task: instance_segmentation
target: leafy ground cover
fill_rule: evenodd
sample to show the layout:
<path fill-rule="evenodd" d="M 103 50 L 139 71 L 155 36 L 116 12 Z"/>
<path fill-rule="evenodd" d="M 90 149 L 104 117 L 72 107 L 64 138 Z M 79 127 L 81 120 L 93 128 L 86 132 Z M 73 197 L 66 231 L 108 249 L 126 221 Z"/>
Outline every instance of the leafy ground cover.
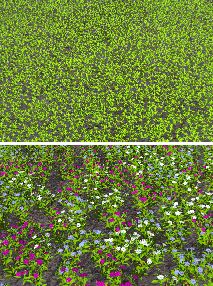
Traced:
<path fill-rule="evenodd" d="M 200 141 L 213 141 L 212 117 L 212 61 L 211 44 L 213 7 L 211 1 L 199 0 L 182 0 L 178 1 L 164 0 L 126 0 L 101 0 L 84 0 L 78 1 L 70 0 L 2 0 L 0 8 L 1 17 L 0 22 L 1 31 L 0 38 L 1 59 L 0 64 L 1 77 L 0 81 L 1 101 L 1 124 L 0 135 L 1 141 L 15 142 L 32 141 L 112 142 L 148 141 L 152 142 L 179 141 L 191 142 Z"/>
<path fill-rule="evenodd" d="M 13 285 L 39 285 L 118 286 L 181 285 L 212 285 L 212 228 L 212 168 L 213 150 L 212 146 L 57 146 L 1 146 L 0 187 L 0 239 L 1 281 Z"/>

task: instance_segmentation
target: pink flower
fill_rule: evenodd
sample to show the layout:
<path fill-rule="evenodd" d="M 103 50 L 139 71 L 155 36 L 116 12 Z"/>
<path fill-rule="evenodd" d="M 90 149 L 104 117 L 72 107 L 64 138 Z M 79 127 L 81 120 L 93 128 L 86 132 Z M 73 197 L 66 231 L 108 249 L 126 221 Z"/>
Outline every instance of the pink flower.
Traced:
<path fill-rule="evenodd" d="M 135 190 L 130 193 L 133 194 L 133 195 L 138 193 L 138 190 Z"/>
<path fill-rule="evenodd" d="M 29 264 L 29 260 L 28 259 L 24 259 L 23 263 L 24 261 L 24 264 Z"/>
<path fill-rule="evenodd" d="M 35 258 L 35 254 L 31 253 L 29 255 L 29 259 L 32 260 Z"/>
<path fill-rule="evenodd" d="M 202 232 L 206 232 L 206 228 L 201 228 Z"/>
<path fill-rule="evenodd" d="M 78 268 L 72 268 L 73 273 L 74 272 L 78 272 Z"/>
<path fill-rule="evenodd" d="M 128 281 L 129 282 L 121 283 L 120 286 L 132 286 L 132 284 Z"/>
<path fill-rule="evenodd" d="M 207 219 L 209 216 L 210 215 L 204 215 L 203 218 Z"/>
<path fill-rule="evenodd" d="M 114 218 L 111 218 L 107 221 L 111 222 L 115 221 Z"/>
<path fill-rule="evenodd" d="M 42 265 L 43 263 L 42 259 L 37 259 L 36 262 L 38 265 Z"/>
<path fill-rule="evenodd" d="M 110 272 L 110 277 L 116 277 L 121 276 L 121 274 L 118 270 L 117 272 Z"/>
<path fill-rule="evenodd" d="M 66 282 L 71 282 L 72 279 L 69 277 L 67 279 L 66 277 Z"/>
<path fill-rule="evenodd" d="M 113 254 L 109 253 L 108 252 L 107 257 L 112 257 L 112 255 Z"/>
<path fill-rule="evenodd" d="M 101 250 L 96 251 L 100 254 L 104 251 Z"/>
<path fill-rule="evenodd" d="M 19 277 L 22 276 L 22 272 L 20 271 L 21 272 L 17 272 L 16 275 L 17 276 Z"/>
<path fill-rule="evenodd" d="M 57 192 L 61 193 L 63 191 L 60 189 L 58 189 Z"/>
<path fill-rule="evenodd" d="M 132 226 L 132 223 L 131 222 L 127 222 L 127 226 L 130 227 Z"/>
<path fill-rule="evenodd" d="M 146 197 L 140 197 L 139 200 L 144 202 L 148 199 Z"/>
<path fill-rule="evenodd" d="M 9 244 L 9 241 L 7 240 L 5 240 L 1 243 L 6 246 Z"/>
<path fill-rule="evenodd" d="M 18 256 L 14 259 L 19 260 L 20 260 L 21 256 Z"/>
<path fill-rule="evenodd" d="M 115 230 L 117 232 L 121 231 L 120 230 L 120 227 L 116 227 Z"/>
<path fill-rule="evenodd" d="M 53 224 L 49 224 L 49 228 L 53 228 L 55 226 Z"/>
<path fill-rule="evenodd" d="M 35 279 L 39 277 L 39 274 L 38 273 L 34 273 L 33 275 Z"/>
<path fill-rule="evenodd" d="M 102 264 L 104 264 L 105 260 L 103 259 L 101 259 L 100 262 Z"/>
<path fill-rule="evenodd" d="M 102 281 L 96 281 L 96 286 L 105 286 L 105 283 Z"/>
<path fill-rule="evenodd" d="M 5 257 L 8 253 L 9 255 L 9 250 L 8 249 L 2 252 Z"/>
<path fill-rule="evenodd" d="M 83 277 L 87 277 L 89 275 L 86 273 L 82 273 L 78 276 Z"/>
<path fill-rule="evenodd" d="M 120 216 L 120 212 L 115 212 L 115 215 Z"/>

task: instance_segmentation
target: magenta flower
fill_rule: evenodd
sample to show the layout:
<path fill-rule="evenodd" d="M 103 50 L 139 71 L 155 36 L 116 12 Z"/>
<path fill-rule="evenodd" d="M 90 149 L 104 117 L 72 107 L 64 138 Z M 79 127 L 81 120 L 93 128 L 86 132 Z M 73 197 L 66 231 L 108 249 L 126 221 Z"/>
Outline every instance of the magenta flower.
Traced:
<path fill-rule="evenodd" d="M 135 190 L 130 193 L 133 194 L 133 195 L 138 193 L 138 190 Z"/>
<path fill-rule="evenodd" d="M 110 277 L 116 277 L 121 276 L 121 272 L 119 271 L 115 272 L 110 272 Z"/>
<path fill-rule="evenodd" d="M 101 259 L 100 262 L 102 264 L 104 264 L 105 260 L 103 259 Z"/>
<path fill-rule="evenodd" d="M 117 232 L 121 231 L 120 230 L 120 227 L 116 227 L 115 230 Z"/>
<path fill-rule="evenodd" d="M 82 273 L 78 275 L 81 277 L 87 277 L 89 275 L 86 273 Z"/>
<path fill-rule="evenodd" d="M 115 215 L 120 216 L 120 212 L 115 212 Z"/>
<path fill-rule="evenodd" d="M 37 259 L 36 262 L 38 265 L 42 265 L 43 263 L 42 259 Z"/>
<path fill-rule="evenodd" d="M 207 219 L 209 216 L 210 215 L 204 215 L 203 218 Z"/>
<path fill-rule="evenodd" d="M 24 259 L 23 263 L 24 261 L 24 264 L 29 264 L 29 260 L 28 259 Z"/>
<path fill-rule="evenodd" d="M 78 272 L 78 268 L 74 267 L 76 268 L 72 268 L 72 271 L 77 273 Z"/>
<path fill-rule="evenodd" d="M 22 272 L 20 271 L 21 272 L 17 272 L 16 275 L 17 276 L 19 277 L 22 276 Z"/>
<path fill-rule="evenodd" d="M 53 228 L 55 226 L 53 224 L 49 224 L 49 228 Z"/>
<path fill-rule="evenodd" d="M 21 256 L 18 256 L 14 259 L 19 260 L 20 260 Z"/>
<path fill-rule="evenodd" d="M 206 228 L 201 228 L 202 232 L 206 232 Z"/>
<path fill-rule="evenodd" d="M 39 277 L 39 274 L 38 273 L 34 273 L 33 276 L 35 279 Z"/>
<path fill-rule="evenodd" d="M 9 241 L 7 240 L 5 240 L 1 243 L 6 246 L 9 244 Z"/>
<path fill-rule="evenodd" d="M 130 227 L 132 226 L 132 223 L 131 222 L 127 222 L 127 226 Z"/>
<path fill-rule="evenodd" d="M 144 202 L 148 199 L 145 197 L 140 197 L 139 199 L 140 201 Z"/>
<path fill-rule="evenodd" d="M 107 257 L 112 257 L 112 255 L 113 254 L 109 253 L 108 252 Z"/>
<path fill-rule="evenodd" d="M 35 258 L 35 254 L 34 253 L 30 253 L 29 255 L 29 259 L 32 260 Z"/>
<path fill-rule="evenodd" d="M 60 189 L 58 189 L 57 192 L 61 193 L 63 191 Z"/>
<path fill-rule="evenodd" d="M 121 283 L 120 286 L 132 286 L 132 284 L 128 281 L 129 282 Z"/>
<path fill-rule="evenodd" d="M 71 282 L 72 280 L 69 276 L 67 279 L 66 277 L 66 282 Z"/>
<path fill-rule="evenodd" d="M 96 281 L 96 286 L 105 286 L 105 283 L 102 281 Z"/>
<path fill-rule="evenodd" d="M 114 218 L 111 218 L 107 221 L 111 222 L 115 221 Z"/>
<path fill-rule="evenodd" d="M 9 255 L 9 250 L 7 248 L 6 250 L 2 252 L 5 257 L 8 253 Z"/>
<path fill-rule="evenodd" d="M 102 250 L 101 250 L 96 251 L 100 254 L 104 251 Z"/>

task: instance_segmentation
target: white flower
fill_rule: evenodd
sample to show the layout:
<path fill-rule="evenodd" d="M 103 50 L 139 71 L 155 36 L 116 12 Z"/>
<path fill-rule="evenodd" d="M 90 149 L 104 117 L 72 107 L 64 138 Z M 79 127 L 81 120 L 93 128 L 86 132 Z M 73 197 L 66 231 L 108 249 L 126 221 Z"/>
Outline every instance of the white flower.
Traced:
<path fill-rule="evenodd" d="M 50 237 L 50 233 L 46 233 L 45 235 L 46 237 Z"/>
<path fill-rule="evenodd" d="M 185 181 L 184 180 L 183 185 L 187 185 L 189 183 Z"/>
<path fill-rule="evenodd" d="M 182 212 L 178 211 L 174 213 L 177 215 L 180 215 L 181 213 Z"/>
<path fill-rule="evenodd" d="M 65 213 L 65 210 L 64 210 L 62 211 L 61 212 L 61 213 Z"/>
<path fill-rule="evenodd" d="M 121 249 L 121 247 L 116 247 L 116 250 L 120 251 Z"/>
<path fill-rule="evenodd" d="M 195 204 L 193 202 L 189 202 L 188 201 L 187 205 L 191 206 Z"/>
<path fill-rule="evenodd" d="M 148 225 L 149 223 L 148 219 L 147 221 L 146 219 L 144 222 L 145 225 Z"/>
<path fill-rule="evenodd" d="M 151 264 L 152 262 L 152 261 L 149 257 L 147 260 L 147 264 Z"/>
<path fill-rule="evenodd" d="M 85 179 L 84 182 L 88 182 L 88 179 Z"/>
<path fill-rule="evenodd" d="M 141 249 L 137 249 L 134 251 L 138 254 L 141 254 L 142 252 L 142 250 Z"/>
<path fill-rule="evenodd" d="M 42 198 L 42 196 L 38 195 L 37 198 L 39 200 L 43 199 Z"/>
<path fill-rule="evenodd" d="M 172 181 L 173 185 L 174 184 L 178 183 L 176 181 Z"/>
<path fill-rule="evenodd" d="M 147 234 L 150 236 L 154 236 L 154 234 L 152 232 L 148 231 L 147 230 Z"/>
<path fill-rule="evenodd" d="M 188 175 L 186 175 L 186 180 L 189 180 L 191 177 Z"/>
<path fill-rule="evenodd" d="M 160 164 L 159 162 L 160 166 L 164 166 L 164 164 L 160 162 Z"/>
<path fill-rule="evenodd" d="M 170 215 L 171 213 L 166 211 L 166 213 L 165 211 L 166 215 Z"/>
<path fill-rule="evenodd" d="M 209 205 L 205 205 L 205 207 L 209 209 L 211 207 Z"/>
<path fill-rule="evenodd" d="M 120 233 L 125 234 L 126 232 L 126 230 L 121 230 Z"/>
<path fill-rule="evenodd" d="M 97 190 L 97 188 L 94 188 L 94 190 Z"/>
<path fill-rule="evenodd" d="M 153 254 L 160 254 L 161 253 L 160 250 L 156 250 L 158 251 L 153 251 Z"/>
<path fill-rule="evenodd" d="M 178 204 L 178 202 L 175 202 L 174 205 L 175 208 Z"/>
<path fill-rule="evenodd" d="M 164 276 L 163 275 L 159 275 L 156 277 L 160 280 L 163 280 L 164 278 Z"/>
<path fill-rule="evenodd" d="M 188 191 L 191 191 L 193 189 L 189 188 L 188 187 Z"/>
<path fill-rule="evenodd" d="M 121 251 L 124 252 L 126 251 L 126 248 L 125 247 L 121 247 Z"/>
<path fill-rule="evenodd" d="M 31 238 L 33 239 L 37 238 L 37 235 L 35 235 Z"/>
<path fill-rule="evenodd" d="M 195 198 L 191 198 L 191 201 L 195 201 Z"/>
<path fill-rule="evenodd" d="M 143 239 L 139 241 L 139 243 L 145 245 L 143 246 L 148 246 L 148 244 L 146 240 L 144 239 Z"/>
<path fill-rule="evenodd" d="M 168 221 L 168 222 L 171 226 L 173 224 L 172 221 Z"/>
<path fill-rule="evenodd" d="M 194 210 L 190 210 L 186 213 L 191 214 L 196 212 Z"/>
<path fill-rule="evenodd" d="M 81 224 L 79 223 L 78 222 L 76 226 L 78 227 L 81 227 Z"/>
<path fill-rule="evenodd" d="M 40 246 L 36 244 L 34 247 L 34 249 L 38 248 Z"/>
<path fill-rule="evenodd" d="M 58 219 L 59 224 L 62 220 L 63 219 Z"/>
<path fill-rule="evenodd" d="M 192 219 L 196 219 L 197 217 L 196 216 L 192 216 Z"/>

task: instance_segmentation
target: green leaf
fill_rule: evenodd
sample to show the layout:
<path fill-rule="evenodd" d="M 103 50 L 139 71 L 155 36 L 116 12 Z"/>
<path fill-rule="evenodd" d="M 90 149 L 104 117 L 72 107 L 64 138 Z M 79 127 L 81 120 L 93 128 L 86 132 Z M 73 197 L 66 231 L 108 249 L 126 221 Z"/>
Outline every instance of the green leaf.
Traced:
<path fill-rule="evenodd" d="M 152 283 L 155 284 L 159 284 L 159 281 L 157 280 L 153 280 Z"/>

